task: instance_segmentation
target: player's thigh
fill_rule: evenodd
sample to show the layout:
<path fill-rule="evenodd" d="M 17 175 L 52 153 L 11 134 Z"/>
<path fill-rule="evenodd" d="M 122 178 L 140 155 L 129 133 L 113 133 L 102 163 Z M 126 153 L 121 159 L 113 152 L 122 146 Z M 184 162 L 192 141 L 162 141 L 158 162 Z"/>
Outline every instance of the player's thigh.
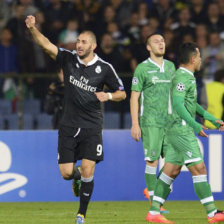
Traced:
<path fill-rule="evenodd" d="M 169 163 L 178 166 L 183 166 L 184 164 L 184 159 L 182 154 L 181 151 L 180 151 L 171 144 L 171 138 L 172 140 L 173 136 L 168 136 L 166 135 L 164 139 L 163 148 L 163 155 L 165 158 L 165 163 Z"/>
<path fill-rule="evenodd" d="M 82 137 L 82 140 L 79 145 L 77 151 L 79 152 L 78 159 L 85 159 L 89 160 L 94 161 L 97 163 L 103 160 L 104 155 L 102 141 L 102 129 L 94 129 L 90 128 L 92 129 L 88 129 L 82 130 L 86 132 L 85 133 Z"/>
<path fill-rule="evenodd" d="M 203 158 L 196 138 L 193 132 L 187 135 L 174 135 L 170 138 L 169 138 L 172 145 L 172 146 L 182 154 L 184 162 L 185 165 L 190 166 L 193 164 L 195 164 L 203 162 Z"/>
<path fill-rule="evenodd" d="M 74 163 L 76 162 L 75 155 L 75 150 L 77 146 L 77 136 L 76 136 L 80 131 L 80 129 L 78 128 L 74 128 L 63 126 L 62 125 L 59 129 L 58 136 L 58 162 L 59 164 Z"/>
<path fill-rule="evenodd" d="M 142 127 L 141 129 L 142 135 L 142 139 L 144 152 L 145 160 L 148 161 L 154 161 L 159 159 L 162 151 L 162 147 L 164 139 L 165 133 L 165 132 L 164 128 L 152 127 Z"/>

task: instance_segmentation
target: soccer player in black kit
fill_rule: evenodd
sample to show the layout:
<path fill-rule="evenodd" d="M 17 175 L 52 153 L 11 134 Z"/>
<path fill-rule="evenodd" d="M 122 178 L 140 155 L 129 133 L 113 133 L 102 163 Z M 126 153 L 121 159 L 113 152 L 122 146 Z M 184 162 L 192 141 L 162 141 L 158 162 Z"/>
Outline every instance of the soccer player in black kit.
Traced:
<path fill-rule="evenodd" d="M 76 160 L 81 160 L 81 178 L 80 201 L 79 210 L 76 217 L 76 224 L 84 223 L 84 219 L 86 215 L 87 207 L 91 197 L 94 183 L 93 179 L 95 164 L 103 160 L 102 135 L 102 128 L 103 118 L 101 110 L 100 102 L 104 102 L 109 100 L 116 101 L 124 100 L 126 97 L 122 82 L 117 75 L 113 67 L 108 63 L 99 58 L 94 52 L 96 46 L 96 36 L 90 31 L 82 31 L 78 38 L 76 45 L 76 51 L 72 52 L 57 47 L 48 40 L 45 36 L 41 34 L 35 26 L 35 16 L 27 16 L 25 21 L 27 27 L 31 33 L 36 43 L 40 45 L 50 57 L 54 59 L 63 68 L 65 89 L 64 98 L 64 110 L 59 129 L 58 146 L 58 160 L 60 173 L 65 180 L 70 180 L 74 178 L 74 168 Z M 112 91 L 107 93 L 102 90 L 105 85 Z"/>

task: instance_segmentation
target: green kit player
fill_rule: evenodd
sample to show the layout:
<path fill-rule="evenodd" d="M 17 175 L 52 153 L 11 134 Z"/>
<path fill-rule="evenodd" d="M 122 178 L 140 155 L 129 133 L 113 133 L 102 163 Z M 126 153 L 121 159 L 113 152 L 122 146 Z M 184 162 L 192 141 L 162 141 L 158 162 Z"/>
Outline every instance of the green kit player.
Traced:
<path fill-rule="evenodd" d="M 146 164 L 145 173 L 145 179 L 147 188 L 147 192 L 152 200 L 157 179 L 156 172 L 158 161 L 162 153 L 165 133 L 165 129 L 167 122 L 169 109 L 171 113 L 170 89 L 171 81 L 175 71 L 175 65 L 170 61 L 164 60 L 165 48 L 165 42 L 163 37 L 158 34 L 153 34 L 147 38 L 146 47 L 150 54 L 150 57 L 138 65 L 134 73 L 134 76 L 132 81 L 130 107 L 132 121 L 131 136 L 137 141 L 142 138 Z"/>
<path fill-rule="evenodd" d="M 201 65 L 201 59 L 198 47 L 193 43 L 185 43 L 180 47 L 180 56 L 179 54 L 180 66 L 176 72 L 173 80 L 171 89 L 172 93 L 172 99 L 173 113 L 170 117 L 170 121 L 168 127 L 168 131 L 165 138 L 165 162 L 164 169 L 157 182 L 151 208 L 147 216 L 147 221 L 157 223 L 173 223 L 160 214 L 160 205 L 164 203 L 166 198 L 169 193 L 170 186 L 180 172 L 182 165 L 186 165 L 191 173 L 192 175 L 195 192 L 207 213 L 208 223 L 214 223 L 224 221 L 224 212 L 217 210 L 207 178 L 207 171 L 194 132 L 203 137 L 208 137 L 204 131 L 205 127 L 195 121 L 195 117 L 196 113 L 200 116 L 216 125 L 220 130 L 224 130 L 223 126 L 224 123 L 214 117 L 197 104 L 197 96 L 196 81 L 194 76 L 194 72 L 199 70 Z"/>

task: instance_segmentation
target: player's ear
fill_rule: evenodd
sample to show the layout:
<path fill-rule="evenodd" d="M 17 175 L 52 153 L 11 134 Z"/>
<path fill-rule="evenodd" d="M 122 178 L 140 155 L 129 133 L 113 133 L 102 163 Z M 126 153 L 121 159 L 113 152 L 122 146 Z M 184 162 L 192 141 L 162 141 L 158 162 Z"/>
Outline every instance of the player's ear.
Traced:
<path fill-rule="evenodd" d="M 190 63 L 193 64 L 195 64 L 195 61 L 196 57 L 194 56 L 193 55 L 190 59 Z"/>
<path fill-rule="evenodd" d="M 98 44 L 94 43 L 92 45 L 92 50 L 94 51 L 96 49 L 97 45 Z"/>
<path fill-rule="evenodd" d="M 148 51 L 151 51 L 151 48 L 149 44 L 147 44 L 146 47 Z"/>

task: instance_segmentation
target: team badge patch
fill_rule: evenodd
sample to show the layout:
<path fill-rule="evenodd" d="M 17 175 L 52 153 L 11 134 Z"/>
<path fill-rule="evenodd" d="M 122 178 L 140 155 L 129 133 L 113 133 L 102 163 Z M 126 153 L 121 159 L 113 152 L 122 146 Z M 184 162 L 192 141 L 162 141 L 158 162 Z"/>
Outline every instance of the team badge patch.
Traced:
<path fill-rule="evenodd" d="M 137 85 L 138 83 L 138 78 L 137 77 L 133 77 L 132 82 L 133 85 Z"/>
<path fill-rule="evenodd" d="M 182 83 L 178 83 L 176 89 L 177 87 L 177 90 L 182 92 L 183 91 L 185 90 L 185 85 Z"/>
<path fill-rule="evenodd" d="M 97 66 L 95 70 L 96 73 L 100 73 L 102 70 L 101 71 L 101 66 Z"/>

